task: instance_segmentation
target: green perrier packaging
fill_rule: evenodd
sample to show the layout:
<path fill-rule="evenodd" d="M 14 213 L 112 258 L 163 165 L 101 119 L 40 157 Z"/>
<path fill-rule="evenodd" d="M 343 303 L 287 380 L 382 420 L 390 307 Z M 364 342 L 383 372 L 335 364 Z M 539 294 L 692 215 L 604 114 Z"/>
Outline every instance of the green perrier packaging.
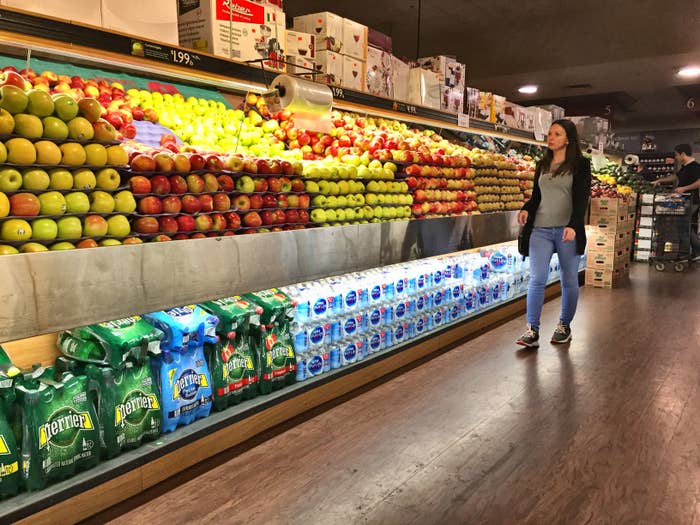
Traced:
<path fill-rule="evenodd" d="M 214 403 L 215 408 L 220 411 L 243 400 L 250 399 L 256 396 L 259 378 L 258 367 L 260 356 L 250 332 L 259 333 L 262 308 L 238 296 L 234 296 L 204 303 L 200 305 L 204 310 L 220 319 L 217 330 L 219 336 L 217 344 L 205 344 L 204 349 L 213 383 Z"/>
<path fill-rule="evenodd" d="M 22 444 L 21 451 L 23 477 L 27 490 L 39 490 L 51 482 L 72 477 L 77 471 L 95 467 L 99 460 L 99 434 L 97 416 L 90 395 L 87 377 L 64 373 L 59 380 L 55 380 L 53 367 L 36 369 L 19 380 L 15 389 L 19 410 L 17 414 L 21 421 Z"/>
<path fill-rule="evenodd" d="M 136 363 L 128 361 L 119 369 L 80 362 L 64 357 L 59 357 L 56 361 L 56 371 L 69 371 L 77 375 L 85 375 L 93 386 L 91 400 L 98 415 L 101 453 L 103 458 L 111 458 L 120 454 L 122 450 L 132 449 L 141 445 L 142 441 L 155 439 L 161 434 L 161 404 L 149 362 Z"/>
<path fill-rule="evenodd" d="M 21 483 L 21 474 L 19 466 L 19 453 L 13 431 L 9 421 L 13 413 L 13 404 L 15 400 L 14 379 L 20 375 L 20 370 L 12 364 L 4 350 L 0 345 L 0 498 L 4 498 L 17 494 Z"/>
<path fill-rule="evenodd" d="M 243 298 L 262 308 L 260 330 L 254 336 L 260 355 L 258 370 L 259 378 L 259 390 L 260 394 L 266 394 L 292 384 L 296 381 L 296 357 L 294 351 L 290 327 L 294 314 L 294 304 L 288 296 L 276 288 L 244 295 Z"/>

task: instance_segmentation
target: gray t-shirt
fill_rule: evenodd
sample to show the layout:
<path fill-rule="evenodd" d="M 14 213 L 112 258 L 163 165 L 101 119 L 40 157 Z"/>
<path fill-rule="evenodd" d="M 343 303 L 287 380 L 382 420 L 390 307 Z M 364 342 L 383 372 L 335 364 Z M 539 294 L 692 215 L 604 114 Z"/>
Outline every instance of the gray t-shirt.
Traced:
<path fill-rule="evenodd" d="M 541 200 L 537 210 L 534 223 L 534 227 L 557 227 L 566 226 L 570 221 L 573 207 L 572 198 L 572 194 L 573 176 L 570 170 L 558 175 L 553 176 L 559 166 L 553 163 L 550 169 L 550 173 L 543 173 L 539 178 L 538 182 L 541 193 Z"/>

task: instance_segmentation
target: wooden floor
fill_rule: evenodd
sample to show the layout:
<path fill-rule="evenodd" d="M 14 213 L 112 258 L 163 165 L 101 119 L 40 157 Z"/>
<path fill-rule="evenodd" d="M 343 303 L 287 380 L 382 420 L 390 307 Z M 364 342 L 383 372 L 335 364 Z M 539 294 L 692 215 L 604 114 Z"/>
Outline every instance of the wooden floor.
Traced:
<path fill-rule="evenodd" d="M 113 518 L 113 524 L 353 524 L 450 524 L 551 523 L 674 524 L 700 525 L 700 272 L 659 274 L 643 265 L 634 265 L 631 287 L 614 290 L 583 288 L 571 346 L 558 349 L 545 342 L 538 352 L 518 352 L 513 342 L 523 329 L 523 316 L 291 427 L 214 465 L 179 478 L 131 504 L 96 517 L 94 522 Z M 546 337 L 556 325 L 560 299 L 545 304 L 542 331 Z"/>

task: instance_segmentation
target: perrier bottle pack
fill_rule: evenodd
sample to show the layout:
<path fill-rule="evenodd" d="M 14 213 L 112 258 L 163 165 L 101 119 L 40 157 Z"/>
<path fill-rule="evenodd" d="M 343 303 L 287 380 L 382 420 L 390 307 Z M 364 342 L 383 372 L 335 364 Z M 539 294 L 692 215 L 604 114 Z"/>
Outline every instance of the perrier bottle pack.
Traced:
<path fill-rule="evenodd" d="M 293 346 L 290 326 L 294 315 L 294 303 L 288 296 L 276 288 L 244 295 L 243 298 L 262 308 L 260 329 L 256 337 L 260 355 L 258 370 L 259 376 L 259 393 L 268 394 L 273 391 L 296 382 L 296 358 Z"/>
<path fill-rule="evenodd" d="M 200 305 L 204 310 L 218 317 L 220 322 L 217 327 L 218 342 L 205 344 L 205 353 L 211 374 L 215 408 L 220 411 L 243 400 L 250 399 L 257 396 L 259 351 L 255 346 L 257 339 L 252 337 L 251 331 L 259 335 L 262 308 L 238 296 L 234 296 L 204 303 Z"/>
<path fill-rule="evenodd" d="M 19 490 L 21 483 L 21 472 L 19 466 L 19 453 L 16 439 L 9 421 L 13 411 L 13 404 L 15 400 L 14 381 L 21 371 L 13 365 L 2 347 L 0 345 L 0 498 L 5 498 L 16 494 Z"/>

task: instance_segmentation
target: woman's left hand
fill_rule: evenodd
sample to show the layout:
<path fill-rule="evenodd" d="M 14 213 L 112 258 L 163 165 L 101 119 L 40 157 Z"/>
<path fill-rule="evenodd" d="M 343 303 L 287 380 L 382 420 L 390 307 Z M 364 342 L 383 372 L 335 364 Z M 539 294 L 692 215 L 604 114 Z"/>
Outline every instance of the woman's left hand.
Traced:
<path fill-rule="evenodd" d="M 576 236 L 575 230 L 574 229 L 569 227 L 564 227 L 562 239 L 565 242 L 570 242 L 574 240 Z"/>

